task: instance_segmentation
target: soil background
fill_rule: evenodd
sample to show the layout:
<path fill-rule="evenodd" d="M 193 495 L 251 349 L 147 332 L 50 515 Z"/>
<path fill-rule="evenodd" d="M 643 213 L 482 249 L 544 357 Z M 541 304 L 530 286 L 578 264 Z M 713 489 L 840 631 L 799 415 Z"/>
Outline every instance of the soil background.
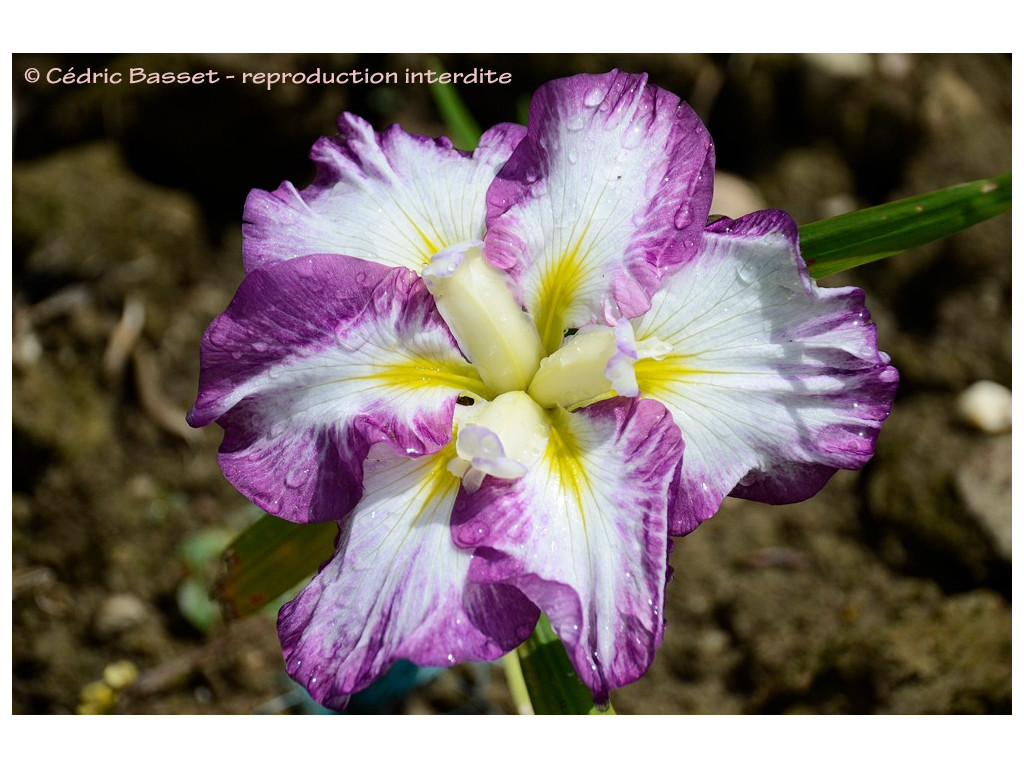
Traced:
<path fill-rule="evenodd" d="M 235 623 L 223 620 L 206 597 L 224 544 L 259 515 L 220 475 L 216 460 L 220 429 L 189 430 L 183 418 L 197 391 L 199 339 L 208 323 L 225 308 L 242 277 L 239 220 L 248 190 L 311 181 L 310 147 L 343 110 L 433 136 L 445 132 L 426 85 L 257 85 L 241 82 L 242 72 L 425 71 L 435 64 L 420 55 L 24 55 L 14 55 L 12 640 L 14 713 L 295 713 L 316 711 L 284 674 L 271 611 Z M 1010 431 L 973 429 L 958 413 L 958 397 L 980 379 L 1011 386 L 1011 220 L 1006 214 L 948 239 L 823 281 L 864 287 L 881 343 L 903 376 L 895 406 L 865 471 L 839 474 L 814 500 L 780 508 L 728 499 L 720 514 L 674 546 L 664 645 L 646 678 L 612 695 L 619 713 L 1008 713 L 1011 709 Z M 683 96 L 705 120 L 716 143 L 720 175 L 714 213 L 740 214 L 763 206 L 787 209 L 801 223 L 1010 170 L 1012 61 L 1009 55 L 572 55 L 440 55 L 449 72 L 480 68 L 511 73 L 509 85 L 466 85 L 459 90 L 481 125 L 521 119 L 531 91 L 548 79 L 584 71 L 648 71 L 653 82 Z M 498 665 L 420 673 L 411 692 L 366 703 L 366 712 L 512 712 Z M 153 72 L 220 72 L 222 82 L 207 84 L 128 84 L 131 68 Z M 46 77 L 56 67 L 61 73 L 123 73 L 125 83 L 51 84 Z M 44 74 L 35 84 L 21 76 L 31 66 Z"/>

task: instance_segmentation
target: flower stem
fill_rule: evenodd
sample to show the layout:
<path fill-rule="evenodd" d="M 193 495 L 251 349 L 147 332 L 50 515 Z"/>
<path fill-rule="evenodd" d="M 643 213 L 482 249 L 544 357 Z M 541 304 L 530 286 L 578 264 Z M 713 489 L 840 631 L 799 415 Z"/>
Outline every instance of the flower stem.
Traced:
<path fill-rule="evenodd" d="M 526 685 L 517 651 L 513 650 L 502 657 L 502 662 L 506 680 L 518 714 L 523 715 L 533 715 L 534 712 L 529 692 Z"/>
<path fill-rule="evenodd" d="M 601 707 L 594 703 L 590 689 L 578 677 L 565 649 L 546 616 L 542 613 L 533 633 L 516 651 L 526 689 L 534 712 L 538 714 L 616 714 L 610 703 Z"/>

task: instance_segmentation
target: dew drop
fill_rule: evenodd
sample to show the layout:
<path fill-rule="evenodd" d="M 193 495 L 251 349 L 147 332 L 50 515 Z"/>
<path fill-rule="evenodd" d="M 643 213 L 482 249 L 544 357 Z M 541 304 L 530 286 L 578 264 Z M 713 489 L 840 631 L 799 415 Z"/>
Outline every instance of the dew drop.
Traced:
<path fill-rule="evenodd" d="M 307 480 L 309 473 L 309 469 L 304 467 L 295 467 L 286 474 L 285 481 L 286 486 L 293 488 L 301 487 Z"/>
<path fill-rule="evenodd" d="M 266 352 L 268 348 L 268 344 L 265 342 L 260 341 L 252 343 L 252 348 L 257 352 L 261 353 Z"/>
<path fill-rule="evenodd" d="M 684 229 L 692 223 L 693 217 L 692 211 L 688 203 L 684 203 L 677 211 L 674 218 L 674 226 L 678 229 Z"/>
<path fill-rule="evenodd" d="M 486 524 L 481 523 L 466 529 L 460 537 L 462 543 L 472 546 L 476 545 L 483 541 L 490 533 L 489 528 Z"/>
<path fill-rule="evenodd" d="M 604 99 L 605 94 L 603 90 L 598 87 L 595 87 L 588 92 L 584 97 L 583 102 L 584 106 L 590 107 L 594 107 L 601 103 Z"/>
<path fill-rule="evenodd" d="M 645 193 L 647 197 L 651 197 L 655 196 L 663 184 L 667 184 L 669 180 L 668 176 L 662 177 L 661 173 L 656 170 L 648 174 L 645 184 Z"/>
<path fill-rule="evenodd" d="M 566 124 L 567 128 L 572 131 L 576 131 L 580 130 L 584 127 L 585 121 L 583 115 L 577 114 L 568 120 Z"/>
<path fill-rule="evenodd" d="M 621 144 L 624 148 L 631 149 L 637 147 L 641 142 L 645 134 L 644 127 L 640 124 L 635 122 L 627 128 L 621 138 Z"/>
<path fill-rule="evenodd" d="M 745 284 L 751 284 L 756 280 L 758 273 L 757 265 L 755 264 L 753 260 L 748 260 L 739 268 L 737 275 L 739 281 Z"/>
<path fill-rule="evenodd" d="M 231 355 L 232 359 L 237 360 L 241 359 L 243 354 L 239 351 L 235 351 L 231 353 Z"/>

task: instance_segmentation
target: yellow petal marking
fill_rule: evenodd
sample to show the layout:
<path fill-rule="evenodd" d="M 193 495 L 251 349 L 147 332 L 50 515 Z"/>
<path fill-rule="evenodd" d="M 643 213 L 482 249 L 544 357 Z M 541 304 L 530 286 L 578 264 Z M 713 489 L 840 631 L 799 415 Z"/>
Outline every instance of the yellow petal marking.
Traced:
<path fill-rule="evenodd" d="M 585 272 L 584 263 L 589 252 L 581 253 L 581 247 L 586 236 L 586 229 L 574 246 L 563 253 L 561 257 L 554 260 L 542 275 L 537 306 L 533 307 L 533 314 L 543 343 L 548 353 L 552 353 L 560 347 L 565 332 L 564 319 L 581 286 Z"/>
<path fill-rule="evenodd" d="M 707 371 L 693 367 L 692 362 L 693 356 L 673 354 L 667 356 L 660 360 L 651 358 L 637 360 L 634 365 L 634 369 L 640 393 L 644 396 L 660 399 L 667 393 L 672 393 L 678 384 L 697 374 L 707 373 Z"/>
<path fill-rule="evenodd" d="M 352 377 L 352 380 L 375 381 L 386 387 L 409 391 L 424 388 L 442 387 L 488 399 L 492 398 L 492 393 L 483 383 L 471 364 L 447 364 L 425 358 L 421 358 L 406 362 L 383 366 L 372 374 Z"/>

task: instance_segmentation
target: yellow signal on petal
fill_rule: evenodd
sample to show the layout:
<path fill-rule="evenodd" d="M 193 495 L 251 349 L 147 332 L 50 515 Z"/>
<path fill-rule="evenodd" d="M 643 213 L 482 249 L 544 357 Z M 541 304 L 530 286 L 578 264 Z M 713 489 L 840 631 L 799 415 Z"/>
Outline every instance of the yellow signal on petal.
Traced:
<path fill-rule="evenodd" d="M 550 354 L 557 350 L 561 345 L 565 330 L 565 318 L 570 307 L 580 291 L 585 273 L 584 265 L 586 253 L 580 254 L 583 236 L 574 246 L 552 262 L 541 276 L 538 304 L 533 309 L 533 316 L 546 351 Z"/>
<path fill-rule="evenodd" d="M 640 359 L 633 365 L 639 390 L 643 396 L 660 399 L 667 393 L 673 392 L 680 383 L 707 371 L 693 366 L 693 356 L 678 354 L 670 354 L 661 359 L 649 358 Z"/>

